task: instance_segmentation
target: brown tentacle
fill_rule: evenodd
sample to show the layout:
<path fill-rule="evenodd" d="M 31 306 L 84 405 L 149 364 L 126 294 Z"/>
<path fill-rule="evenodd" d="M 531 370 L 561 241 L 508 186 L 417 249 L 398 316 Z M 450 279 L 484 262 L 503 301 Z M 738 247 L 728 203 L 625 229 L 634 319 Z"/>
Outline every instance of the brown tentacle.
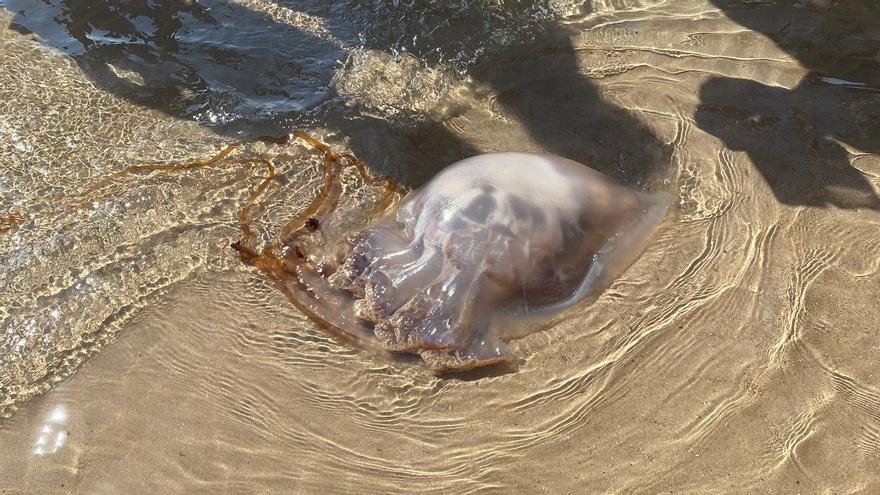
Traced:
<path fill-rule="evenodd" d="M 338 185 L 339 170 L 336 166 L 337 159 L 328 146 L 298 130 L 294 135 L 301 138 L 314 148 L 322 152 L 324 157 L 323 183 L 319 192 L 302 214 L 288 222 L 282 229 L 275 244 L 279 247 L 291 241 L 299 234 L 303 233 L 304 229 L 308 230 L 308 221 L 317 214 L 327 200 L 335 202 L 338 198 L 338 193 L 334 194 L 334 186 Z"/>
<path fill-rule="evenodd" d="M 370 212 L 370 220 L 387 211 L 406 192 L 389 177 L 372 177 L 361 160 L 349 154 L 334 154 L 330 147 L 301 131 L 297 131 L 292 134 L 323 154 L 323 180 L 319 192 L 306 209 L 282 228 L 278 237 L 258 252 L 251 246 L 255 233 L 252 225 L 254 220 L 264 209 L 259 201 L 276 177 L 276 169 L 272 160 L 265 158 L 230 158 L 233 152 L 248 143 L 260 141 L 286 145 L 288 138 L 263 137 L 232 143 L 208 159 L 180 164 L 161 164 L 133 165 L 108 175 L 82 192 L 68 196 L 64 199 L 75 200 L 73 207 L 81 207 L 100 197 L 100 191 L 121 178 L 144 173 L 176 174 L 199 168 L 206 168 L 223 164 L 240 165 L 263 165 L 268 172 L 245 201 L 239 215 L 241 238 L 232 244 L 242 260 L 258 269 L 278 286 L 295 307 L 325 331 L 351 344 L 378 352 L 388 352 L 372 338 L 364 325 L 342 318 L 344 328 L 329 321 L 326 315 L 317 314 L 305 301 L 316 298 L 309 287 L 323 280 L 303 256 L 291 259 L 276 252 L 300 235 L 313 231 L 316 226 L 314 217 L 328 214 L 338 203 L 341 190 L 339 179 L 342 167 L 339 161 L 346 160 L 349 166 L 354 166 L 367 186 L 384 186 L 384 192 Z M 24 219 L 21 215 L 14 213 L 0 219 L 0 233 L 8 231 Z"/>
<path fill-rule="evenodd" d="M 385 190 L 370 213 L 368 220 L 371 220 L 379 216 L 386 211 L 396 203 L 395 199 L 398 199 L 406 194 L 405 189 L 398 185 L 391 177 L 385 176 L 374 177 L 367 170 L 364 162 L 348 152 L 339 156 L 349 161 L 358 171 L 359 175 L 366 185 L 373 186 L 383 185 Z"/>
<path fill-rule="evenodd" d="M 249 245 L 253 235 L 253 230 L 251 227 L 252 220 L 257 214 L 254 210 L 254 206 L 257 200 L 264 192 L 275 176 L 275 167 L 269 160 L 261 159 L 249 159 L 245 160 L 240 160 L 241 163 L 259 163 L 265 165 L 268 171 L 267 175 L 263 180 L 248 197 L 240 212 L 239 219 L 240 228 L 242 232 L 242 236 L 239 242 L 245 245 Z"/>
<path fill-rule="evenodd" d="M 226 146 L 219 152 L 206 160 L 202 160 L 181 164 L 147 164 L 130 166 L 107 176 L 80 193 L 68 195 L 68 199 L 82 199 L 76 206 L 81 206 L 96 198 L 93 194 L 121 178 L 142 173 L 166 173 L 173 174 L 199 168 L 206 168 L 223 162 L 235 150 L 247 144 L 255 142 L 270 142 L 274 144 L 285 144 L 288 140 L 287 136 L 277 138 L 266 136 L 235 142 Z"/>
<path fill-rule="evenodd" d="M 24 221 L 24 216 L 16 212 L 13 212 L 1 217 L 0 218 L 0 235 L 8 232 L 18 225 Z"/>
<path fill-rule="evenodd" d="M 350 166 L 354 166 L 362 179 L 367 186 L 374 186 L 383 185 L 385 190 L 370 212 L 367 221 L 372 220 L 386 211 L 395 204 L 395 200 L 403 196 L 404 192 L 391 177 L 373 177 L 367 170 L 363 162 L 350 153 L 334 154 L 329 146 L 315 139 L 301 131 L 297 131 L 293 134 L 324 154 L 324 179 L 321 189 L 318 194 L 302 214 L 288 222 L 281 231 L 275 244 L 276 248 L 289 243 L 300 235 L 314 230 L 312 226 L 314 217 L 319 219 L 331 211 L 337 206 L 341 190 L 338 180 L 342 167 L 336 165 L 339 161 L 346 160 Z"/>
<path fill-rule="evenodd" d="M 283 258 L 279 256 L 269 247 L 264 248 L 259 254 L 237 242 L 231 245 L 238 251 L 243 261 L 254 266 L 269 279 L 273 281 L 295 308 L 306 316 L 322 330 L 352 346 L 377 352 L 385 352 L 374 339 L 369 338 L 362 332 L 352 332 L 330 322 L 325 317 L 314 312 L 304 301 L 303 295 L 307 294 L 308 287 L 297 272 L 289 267 Z M 288 283 L 293 281 L 293 286 Z"/>
<path fill-rule="evenodd" d="M 388 353 L 372 336 L 370 328 L 343 315 L 335 324 L 328 319 L 329 315 L 324 315 L 312 310 L 307 301 L 312 301 L 318 305 L 322 304 L 320 296 L 311 289 L 317 284 L 326 284 L 326 280 L 319 275 L 303 253 L 296 253 L 292 256 L 286 257 L 278 253 L 281 247 L 290 245 L 300 236 L 314 231 L 320 223 L 319 219 L 327 215 L 338 205 L 341 189 L 339 178 L 342 168 L 339 162 L 344 159 L 357 168 L 361 177 L 367 185 L 385 184 L 385 191 L 371 212 L 371 217 L 388 209 L 401 191 L 391 178 L 375 178 L 370 176 L 362 162 L 351 155 L 333 153 L 329 146 L 298 130 L 293 134 L 324 155 L 322 184 L 316 196 L 302 213 L 287 223 L 281 230 L 275 241 L 267 245 L 258 254 L 248 246 L 252 231 L 249 225 L 252 216 L 243 212 L 241 218 L 243 239 L 232 246 L 239 251 L 242 260 L 255 266 L 278 286 L 295 307 L 322 329 L 350 344 L 376 352 Z M 264 187 L 249 197 L 249 204 L 253 204 L 263 191 Z M 345 308 L 334 308 L 338 312 Z M 269 178 L 263 184 L 268 184 Z"/>

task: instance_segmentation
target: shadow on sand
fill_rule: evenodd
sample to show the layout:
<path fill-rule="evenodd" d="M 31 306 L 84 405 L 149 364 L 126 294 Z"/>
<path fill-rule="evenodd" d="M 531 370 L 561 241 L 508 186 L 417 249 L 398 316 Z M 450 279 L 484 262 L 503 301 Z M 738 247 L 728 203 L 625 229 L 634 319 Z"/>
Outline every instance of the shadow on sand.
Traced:
<path fill-rule="evenodd" d="M 423 118 L 406 123 L 366 116 L 354 101 L 345 101 L 334 91 L 333 76 L 346 55 L 344 44 L 394 53 L 401 29 L 414 31 L 422 42 L 410 50 L 427 62 L 453 58 L 465 43 L 482 44 L 479 34 L 491 32 L 493 17 L 477 8 L 463 8 L 417 1 L 394 13 L 395 6 L 361 2 L 295 2 L 296 9 L 322 21 L 321 28 L 307 31 L 236 3 L 213 1 L 195 3 L 183 1 L 0 0 L 0 4 L 15 15 L 13 27 L 73 57 L 88 77 L 105 90 L 136 103 L 178 117 L 193 119 L 222 134 L 240 137 L 285 134 L 294 128 L 314 125 L 334 129 L 351 138 L 354 151 L 378 173 L 391 175 L 409 186 L 418 186 L 449 163 L 479 153 L 465 138 L 438 122 Z M 553 26 L 542 36 L 490 54 L 472 68 L 472 76 L 495 92 L 504 110 L 516 116 L 543 150 L 584 162 L 629 184 L 640 184 L 651 171 L 669 164 L 670 150 L 635 115 L 604 100 L 594 84 L 579 73 L 575 50 L 563 27 Z M 422 19 L 429 13 L 437 18 L 437 25 L 428 33 Z M 522 2 L 524 11 L 541 8 L 545 1 Z M 278 0 L 274 5 L 281 9 L 295 4 Z"/>
<path fill-rule="evenodd" d="M 699 127 L 723 140 L 727 147 L 747 153 L 780 202 L 792 205 L 822 206 L 831 205 L 842 208 L 880 208 L 880 199 L 868 179 L 851 164 L 847 146 L 856 152 L 880 153 L 880 65 L 880 2 L 832 2 L 827 0 L 763 2 L 712 0 L 732 20 L 750 29 L 763 33 L 802 64 L 810 72 L 792 89 L 766 85 L 750 80 L 731 78 L 713 78 L 702 86 L 696 120 Z"/>

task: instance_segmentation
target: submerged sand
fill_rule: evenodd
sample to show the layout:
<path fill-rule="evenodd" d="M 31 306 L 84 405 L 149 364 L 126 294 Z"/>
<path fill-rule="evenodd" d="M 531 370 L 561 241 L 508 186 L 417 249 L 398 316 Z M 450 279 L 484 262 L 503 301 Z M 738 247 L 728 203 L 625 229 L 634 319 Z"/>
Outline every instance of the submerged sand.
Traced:
<path fill-rule="evenodd" d="M 333 75 L 335 92 L 363 107 L 362 136 L 374 133 L 380 145 L 359 145 L 351 131 L 314 121 L 309 128 L 338 148 L 358 151 L 378 172 L 399 172 L 419 179 L 420 156 L 450 157 L 441 136 L 453 135 L 461 153 L 512 150 L 575 154 L 601 148 L 605 171 L 636 186 L 678 194 L 679 204 L 636 263 L 594 303 L 551 328 L 514 342 L 515 369 L 440 379 L 413 362 L 394 361 L 350 348 L 321 332 L 256 271 L 240 263 L 227 245 L 238 236 L 237 210 L 258 181 L 255 170 L 236 168 L 126 179 L 83 210 L 60 209 L 54 195 L 72 195 L 128 164 L 187 161 L 209 156 L 234 137 L 102 89 L 70 57 L 11 27 L 13 13 L 0 9 L 0 215 L 21 214 L 1 239 L 0 347 L 0 493 L 405 493 L 536 493 L 657 492 L 726 493 L 880 493 L 880 214 L 875 203 L 880 183 L 880 156 L 868 125 L 880 90 L 871 82 L 819 76 L 813 61 L 786 50 L 747 21 L 704 1 L 682 2 L 623 2 L 558 13 L 580 34 L 570 36 L 568 51 L 517 61 L 523 71 L 465 77 L 442 64 L 422 65 L 360 49 Z M 293 185 L 266 216 L 283 219 L 303 207 L 318 183 L 319 166 L 305 148 L 293 146 L 287 175 Z M 587 130 L 611 108 L 626 110 L 612 121 L 639 127 L 657 142 L 633 144 L 658 160 L 632 168 L 639 155 L 607 135 Z M 601 103 L 581 108 L 563 95 L 573 66 Z M 541 130 L 530 117 L 567 110 L 581 114 L 556 118 L 569 127 Z M 392 129 L 373 124 L 428 114 L 430 124 Z M 273 3 L 252 2 L 251 7 L 304 22 Z"/>

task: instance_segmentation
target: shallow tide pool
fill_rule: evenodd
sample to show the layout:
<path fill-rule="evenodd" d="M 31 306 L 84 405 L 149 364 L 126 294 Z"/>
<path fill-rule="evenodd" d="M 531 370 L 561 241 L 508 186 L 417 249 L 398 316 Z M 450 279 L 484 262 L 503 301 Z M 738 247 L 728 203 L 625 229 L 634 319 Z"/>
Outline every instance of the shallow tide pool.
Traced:
<path fill-rule="evenodd" d="M 880 493 L 880 125 L 880 8 L 871 2 L 677 0 L 411 1 L 176 1 L 0 0 L 0 493 L 856 493 Z M 229 245 L 239 237 L 239 210 L 266 173 L 250 165 L 223 165 L 179 172 L 120 175 L 97 190 L 92 187 L 128 166 L 202 161 L 240 139 L 283 135 L 303 129 L 341 152 L 353 152 L 374 174 L 391 176 L 408 188 L 417 187 L 446 165 L 474 154 L 501 151 L 551 152 L 589 165 L 635 188 L 672 194 L 677 205 L 638 260 L 595 301 L 542 331 L 512 342 L 513 366 L 437 378 L 415 361 L 370 354 L 321 331 L 258 271 L 242 263 Z M 243 147 L 242 155 L 277 157 L 279 192 L 268 199 L 259 224 L 264 235 L 302 211 L 321 185 L 321 157 L 299 142 L 282 146 L 258 142 Z M 358 200 L 354 182 L 343 188 L 348 199 Z"/>

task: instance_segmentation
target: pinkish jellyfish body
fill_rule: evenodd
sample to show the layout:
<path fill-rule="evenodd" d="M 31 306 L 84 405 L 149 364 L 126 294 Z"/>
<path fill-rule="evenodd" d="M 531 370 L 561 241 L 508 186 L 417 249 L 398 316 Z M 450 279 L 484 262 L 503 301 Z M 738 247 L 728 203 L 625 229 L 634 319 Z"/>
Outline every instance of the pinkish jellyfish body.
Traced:
<path fill-rule="evenodd" d="M 476 156 L 451 165 L 386 213 L 347 233 L 336 219 L 312 218 L 285 242 L 284 270 L 297 276 L 281 280 L 300 308 L 327 325 L 359 338 L 374 341 L 388 351 L 417 354 L 436 372 L 459 371 L 504 361 L 509 357 L 505 342 L 545 326 L 549 320 L 576 305 L 592 299 L 636 258 L 666 213 L 669 203 L 666 196 L 636 191 L 574 161 L 555 156 L 520 153 L 501 153 Z"/>

